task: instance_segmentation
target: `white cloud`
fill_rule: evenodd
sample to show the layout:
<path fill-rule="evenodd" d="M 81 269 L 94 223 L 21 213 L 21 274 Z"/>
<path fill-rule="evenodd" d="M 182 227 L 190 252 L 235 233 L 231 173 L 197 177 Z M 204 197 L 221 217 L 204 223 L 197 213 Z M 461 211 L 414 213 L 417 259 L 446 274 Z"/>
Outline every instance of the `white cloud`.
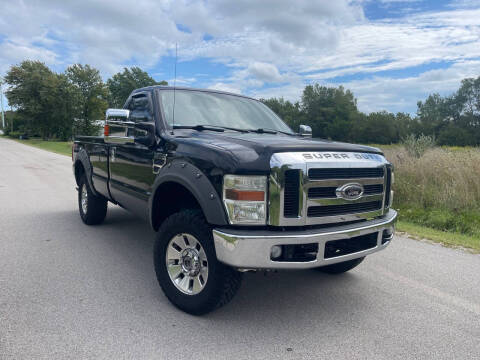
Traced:
<path fill-rule="evenodd" d="M 177 78 L 178 84 L 203 85 L 225 90 L 263 96 L 270 94 L 296 100 L 307 82 L 333 83 L 332 78 L 359 74 L 370 77 L 364 80 L 344 81 L 345 87 L 353 89 L 361 108 L 376 110 L 384 108 L 396 110 L 403 106 L 410 107 L 427 94 L 436 91 L 455 91 L 463 74 L 479 74 L 476 62 L 480 57 L 480 10 L 475 0 L 460 0 L 453 2 L 447 11 L 415 13 L 399 18 L 370 21 L 364 17 L 362 7 L 367 0 L 350 1 L 272 0 L 200 1 L 182 0 L 136 0 L 134 4 L 126 0 L 84 1 L 73 2 L 61 0 L 53 0 L 40 2 L 32 0 L 13 0 L 0 2 L 0 73 L 5 72 L 10 65 L 25 59 L 36 59 L 61 69 L 75 62 L 88 63 L 100 69 L 106 78 L 126 65 L 134 64 L 156 73 L 164 72 L 158 66 L 163 56 L 174 53 L 175 42 L 179 42 L 179 61 L 207 58 L 227 66 L 230 70 L 226 75 L 213 77 Z M 405 69 L 440 62 L 448 62 L 454 64 L 449 69 L 424 73 L 416 77 L 380 76 L 379 72 Z M 448 78 L 436 82 L 428 78 L 441 75 Z M 387 5 L 401 0 L 381 0 Z M 212 37 L 207 41 L 203 40 L 206 34 Z M 204 73 L 204 69 L 195 69 L 200 73 Z M 169 68 L 163 73 L 172 74 Z"/>
<path fill-rule="evenodd" d="M 476 60 L 457 63 L 447 69 L 439 69 L 427 71 L 415 77 L 398 78 L 384 77 L 375 77 L 368 79 L 356 81 L 352 81 L 348 83 L 348 88 L 352 90 L 357 98 L 360 110 L 368 112 L 377 111 L 384 109 L 388 109 L 393 112 L 416 112 L 416 101 L 424 100 L 427 94 L 438 93 L 444 96 L 449 95 L 459 88 L 462 79 L 470 77 L 478 77 L 480 73 L 480 61 Z"/>
<path fill-rule="evenodd" d="M 90 63 L 107 74 L 117 71 L 126 63 L 132 61 L 145 67 L 152 66 L 173 47 L 176 40 L 180 41 L 182 37 L 168 11 L 164 8 L 165 2 L 142 0 L 135 1 L 135 7 L 131 2 L 109 0 L 100 2 L 89 0 L 74 2 L 55 0 L 44 2 L 14 0 L 0 4 L 0 34 L 14 44 L 27 44 L 29 48 L 39 51 L 47 49 L 56 53 L 57 64 L 66 66 L 75 62 Z M 2 55 L 0 62 L 10 64 Z"/>
<path fill-rule="evenodd" d="M 248 72 L 253 76 L 258 79 L 262 81 L 269 82 L 278 82 L 282 80 L 282 77 L 279 72 L 276 66 L 272 64 L 260 62 L 255 62 L 250 64 L 248 68 Z"/>
<path fill-rule="evenodd" d="M 230 84 L 220 82 L 216 82 L 218 83 L 213 84 L 208 87 L 210 89 L 216 90 L 225 91 L 238 94 L 242 94 L 242 93 L 241 89 L 237 88 L 234 86 Z"/>
<path fill-rule="evenodd" d="M 49 65 L 54 65 L 58 60 L 57 56 L 54 52 L 47 49 L 42 48 L 38 47 L 32 47 L 27 44 L 15 43 L 10 41 L 6 41 L 0 44 L 0 52 L 2 60 L 0 63 L 0 75 L 8 70 L 9 65 L 18 63 L 25 59 L 31 59 L 38 60 L 44 62 Z"/>
<path fill-rule="evenodd" d="M 198 80 L 194 77 L 187 78 L 185 77 L 177 77 L 176 79 L 174 78 L 167 80 L 168 84 L 172 86 L 176 83 L 177 86 L 189 86 L 194 83 Z"/>
<path fill-rule="evenodd" d="M 380 0 L 380 3 L 384 4 L 397 3 L 407 3 L 420 2 L 424 0 Z"/>

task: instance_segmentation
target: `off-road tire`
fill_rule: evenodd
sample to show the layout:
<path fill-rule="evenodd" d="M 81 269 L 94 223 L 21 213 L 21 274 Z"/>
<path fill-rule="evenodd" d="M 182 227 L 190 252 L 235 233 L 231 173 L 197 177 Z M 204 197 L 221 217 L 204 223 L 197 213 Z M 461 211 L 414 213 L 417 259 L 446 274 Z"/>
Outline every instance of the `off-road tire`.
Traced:
<path fill-rule="evenodd" d="M 217 260 L 211 229 L 200 210 L 183 210 L 169 216 L 162 224 L 156 236 L 154 247 L 154 263 L 157 279 L 163 291 L 170 302 L 178 308 L 193 315 L 201 315 L 212 311 L 228 303 L 235 295 L 241 284 L 242 274 L 230 267 L 223 264 Z M 190 234 L 200 243 L 207 256 L 208 264 L 208 278 L 202 291 L 195 295 L 184 294 L 173 283 L 167 270 L 166 257 L 169 241 L 179 234 Z"/>
<path fill-rule="evenodd" d="M 106 216 L 107 211 L 108 203 L 107 199 L 103 197 L 94 195 L 90 188 L 85 173 L 80 179 L 79 183 L 78 196 L 78 201 L 80 216 L 83 222 L 88 225 L 95 225 L 99 224 L 103 222 Z M 82 191 L 86 190 L 87 195 L 86 202 L 86 212 L 82 204 Z"/>
<path fill-rule="evenodd" d="M 362 257 L 360 258 L 359 258 L 334 264 L 316 268 L 314 269 L 325 273 L 332 274 L 340 274 L 348 271 L 354 268 L 360 264 L 365 258 L 366 257 Z"/>

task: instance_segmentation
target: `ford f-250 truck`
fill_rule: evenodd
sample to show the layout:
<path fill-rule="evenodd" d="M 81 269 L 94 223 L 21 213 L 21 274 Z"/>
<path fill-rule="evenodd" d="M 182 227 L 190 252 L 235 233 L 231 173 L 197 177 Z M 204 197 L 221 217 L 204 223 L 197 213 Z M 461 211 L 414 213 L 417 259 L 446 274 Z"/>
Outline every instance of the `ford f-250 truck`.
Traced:
<path fill-rule="evenodd" d="M 81 136 L 76 138 L 72 151 L 73 168 L 78 190 L 79 213 L 84 223 L 90 225 L 100 224 L 106 217 L 108 202 L 119 205 L 147 220 L 156 233 L 153 253 L 155 270 L 160 285 L 168 299 L 177 307 L 191 314 L 203 314 L 227 303 L 239 288 L 243 271 L 256 270 L 314 268 L 327 273 L 338 274 L 349 270 L 361 263 L 365 256 L 386 248 L 393 238 L 396 213 L 391 207 L 392 199 L 393 168 L 378 148 L 311 139 L 311 128 L 301 125 L 299 133 L 295 133 L 274 113 L 261 102 L 244 96 L 217 91 L 153 86 L 133 91 L 122 109 L 107 109 L 104 136 L 93 137 Z"/>

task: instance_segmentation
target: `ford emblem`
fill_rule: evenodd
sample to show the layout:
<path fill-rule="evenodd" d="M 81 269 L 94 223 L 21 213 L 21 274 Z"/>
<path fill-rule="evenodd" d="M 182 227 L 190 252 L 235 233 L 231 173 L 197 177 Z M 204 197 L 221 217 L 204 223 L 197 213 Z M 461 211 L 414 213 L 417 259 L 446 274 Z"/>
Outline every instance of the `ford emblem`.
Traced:
<path fill-rule="evenodd" d="M 358 183 L 349 183 L 341 186 L 336 189 L 336 196 L 343 199 L 348 200 L 356 200 L 362 197 L 363 193 L 364 193 L 364 189 L 362 185 Z"/>

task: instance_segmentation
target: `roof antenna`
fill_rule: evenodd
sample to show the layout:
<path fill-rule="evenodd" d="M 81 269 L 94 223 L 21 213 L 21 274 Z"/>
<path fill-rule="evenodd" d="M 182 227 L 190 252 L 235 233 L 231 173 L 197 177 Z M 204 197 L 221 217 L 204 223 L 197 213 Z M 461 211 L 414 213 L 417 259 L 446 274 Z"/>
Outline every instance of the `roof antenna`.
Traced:
<path fill-rule="evenodd" d="M 174 135 L 175 113 L 175 103 L 176 97 L 175 99 L 176 89 L 176 77 L 177 59 L 177 52 L 178 44 L 176 41 L 175 56 L 174 75 L 174 82 L 173 101 L 173 110 L 172 129 L 171 134 Z"/>

